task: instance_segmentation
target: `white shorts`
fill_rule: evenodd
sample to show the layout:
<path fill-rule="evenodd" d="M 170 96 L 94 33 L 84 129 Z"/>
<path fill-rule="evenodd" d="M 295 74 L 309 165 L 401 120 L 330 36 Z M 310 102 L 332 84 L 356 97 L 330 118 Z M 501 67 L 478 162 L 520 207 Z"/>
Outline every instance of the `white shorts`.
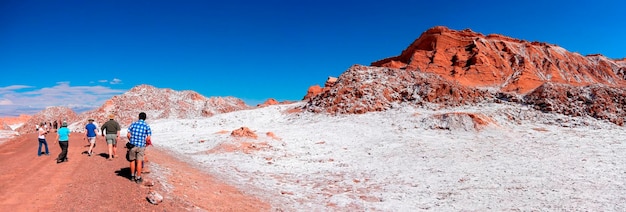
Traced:
<path fill-rule="evenodd" d="M 96 137 L 87 137 L 88 141 L 93 144 L 94 143 L 96 142 Z"/>

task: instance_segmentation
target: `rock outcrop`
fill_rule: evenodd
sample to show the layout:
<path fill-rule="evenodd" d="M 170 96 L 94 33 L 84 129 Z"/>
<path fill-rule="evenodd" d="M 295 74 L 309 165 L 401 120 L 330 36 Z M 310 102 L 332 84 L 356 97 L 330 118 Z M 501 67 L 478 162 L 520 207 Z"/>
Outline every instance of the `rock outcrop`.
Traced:
<path fill-rule="evenodd" d="M 546 83 L 524 96 L 524 102 L 528 104 L 533 105 L 535 109 L 548 112 L 554 112 L 574 116 L 590 116 L 595 118 L 607 120 L 621 126 L 624 124 L 624 118 L 626 115 L 626 89 L 610 87 L 602 85 L 574 86 L 570 85 L 550 83 Z"/>
<path fill-rule="evenodd" d="M 241 138 L 250 138 L 257 139 L 258 137 L 252 130 L 247 127 L 241 127 L 231 132 L 231 136 Z"/>
<path fill-rule="evenodd" d="M 530 42 L 499 35 L 485 35 L 467 30 L 457 31 L 442 27 L 434 27 L 425 32 L 398 56 L 377 61 L 368 66 L 355 65 L 339 76 L 336 82 L 321 88 L 310 89 L 305 98 L 309 103 L 303 108 L 308 111 L 317 112 L 357 114 L 373 111 L 380 111 L 388 109 L 399 103 L 418 105 L 433 103 L 440 107 L 446 107 L 483 102 L 500 102 L 505 101 L 530 105 L 539 110 L 574 116 L 589 116 L 610 121 L 623 126 L 626 107 L 626 59 L 613 60 L 598 54 L 583 56 L 577 53 L 572 53 L 556 45 L 538 42 Z"/>
<path fill-rule="evenodd" d="M 280 104 L 281 103 L 277 101 L 277 100 L 273 98 L 268 98 L 270 99 L 267 99 L 264 103 L 256 105 L 258 106 L 256 107 L 267 107 L 267 106 Z"/>
<path fill-rule="evenodd" d="M 460 31 L 452 30 L 442 26 L 429 29 L 425 32 L 405 50 L 398 56 L 372 62 L 372 66 L 386 67 L 433 73 L 437 74 L 448 80 L 456 81 L 465 86 L 476 87 L 493 87 L 505 92 L 527 93 L 547 82 L 566 84 L 577 86 L 584 86 L 594 84 L 603 84 L 609 86 L 626 86 L 625 76 L 626 66 L 622 60 L 612 60 L 598 54 L 585 56 L 570 52 L 556 45 L 538 42 L 530 42 L 499 35 L 484 35 L 472 31 L 468 29 Z"/>
<path fill-rule="evenodd" d="M 330 76 L 327 79 L 323 88 L 318 85 L 314 85 L 310 87 L 309 88 L 306 95 L 303 98 L 303 100 L 307 101 L 311 99 L 313 97 L 325 91 L 327 91 L 337 82 L 338 78 Z"/>
<path fill-rule="evenodd" d="M 406 102 L 416 105 L 421 105 L 425 103 L 435 103 L 447 106 L 457 106 L 468 103 L 475 103 L 491 97 L 491 94 L 484 90 L 463 86 L 456 82 L 447 80 L 435 74 L 412 71 L 401 69 L 355 65 L 350 68 L 340 76 L 334 85 L 323 92 L 313 97 L 305 107 L 306 110 L 314 112 L 342 113 L 359 114 L 372 111 L 382 111 L 391 108 L 394 104 Z"/>

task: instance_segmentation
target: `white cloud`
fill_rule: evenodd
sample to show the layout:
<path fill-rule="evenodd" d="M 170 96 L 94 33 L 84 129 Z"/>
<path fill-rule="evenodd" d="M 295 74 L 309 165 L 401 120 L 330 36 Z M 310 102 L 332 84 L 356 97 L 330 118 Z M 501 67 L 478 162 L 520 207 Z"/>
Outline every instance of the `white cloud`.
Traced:
<path fill-rule="evenodd" d="M 98 80 L 98 82 L 102 83 L 106 83 L 109 81 L 107 80 Z"/>
<path fill-rule="evenodd" d="M 121 84 L 122 82 L 122 80 L 117 78 L 115 78 L 109 83 L 112 84 Z"/>
<path fill-rule="evenodd" d="M 9 105 L 13 105 L 13 102 L 11 100 L 7 99 L 0 99 L 0 105 L 4 106 Z"/>
<path fill-rule="evenodd" d="M 34 86 L 20 85 L 9 85 L 11 86 L 1 87 L 0 88 L 0 95 L 5 94 L 3 93 L 8 93 L 13 92 L 17 90 L 28 89 L 26 88 L 31 88 Z"/>
<path fill-rule="evenodd" d="M 0 105 L 4 105 L 0 109 L 0 116 L 9 116 L 23 114 L 33 114 L 50 106 L 67 106 L 76 109 L 87 110 L 95 108 L 99 106 L 114 95 L 122 94 L 126 90 L 113 89 L 109 87 L 101 86 L 71 86 L 69 82 L 57 82 L 56 86 L 36 89 L 32 86 L 28 86 L 16 85 L 0 88 Z"/>

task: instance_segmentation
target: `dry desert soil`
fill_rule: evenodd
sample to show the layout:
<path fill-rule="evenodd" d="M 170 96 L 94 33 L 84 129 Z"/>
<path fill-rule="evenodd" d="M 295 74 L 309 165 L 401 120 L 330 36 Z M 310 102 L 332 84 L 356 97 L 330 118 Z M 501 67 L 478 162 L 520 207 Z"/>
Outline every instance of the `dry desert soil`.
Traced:
<path fill-rule="evenodd" d="M 105 139 L 98 136 L 94 153 L 91 157 L 85 154 L 88 148 L 83 134 L 73 133 L 69 139 L 68 162 L 56 164 L 56 158 L 62 149 L 54 141 L 57 135 L 53 133 L 47 136 L 50 155 L 37 156 L 38 141 L 35 133 L 21 135 L 0 145 L 0 211 L 201 211 L 270 211 L 270 205 L 256 197 L 245 194 L 234 187 L 217 181 L 211 176 L 161 149 L 151 146 L 147 148 L 148 161 L 146 165 L 149 172 L 143 174 L 145 180 L 141 185 L 129 180 L 129 163 L 124 157 L 126 150 L 123 146 L 127 141 L 121 141 L 117 151 L 121 157 L 107 161 L 107 149 Z M 164 196 L 164 201 L 157 205 L 150 204 L 146 198 L 151 189 Z"/>

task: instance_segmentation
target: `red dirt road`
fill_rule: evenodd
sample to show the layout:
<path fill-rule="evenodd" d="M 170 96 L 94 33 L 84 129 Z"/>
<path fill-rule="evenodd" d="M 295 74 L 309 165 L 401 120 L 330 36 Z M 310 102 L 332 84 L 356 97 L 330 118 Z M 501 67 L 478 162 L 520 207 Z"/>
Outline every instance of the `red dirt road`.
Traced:
<path fill-rule="evenodd" d="M 56 159 L 61 150 L 58 144 L 53 144 L 57 134 L 52 133 L 47 136 L 50 156 L 37 157 L 36 150 L 38 146 L 37 136 L 33 133 L 20 136 L 0 145 L 0 211 L 187 211 L 191 210 L 224 211 L 270 211 L 270 205 L 254 197 L 244 194 L 231 186 L 218 182 L 212 177 L 173 157 L 153 147 L 149 147 L 147 151 L 149 162 L 146 164 L 149 170 L 158 168 L 158 172 L 144 173 L 144 186 L 129 180 L 129 163 L 124 159 L 125 151 L 122 144 L 118 148 L 118 153 L 121 157 L 110 161 L 106 160 L 107 151 L 106 143 L 102 137 L 98 137 L 94 155 L 90 157 L 83 153 L 88 149 L 87 142 L 83 140 L 84 134 L 73 133 L 69 141 L 68 162 L 57 164 Z M 152 205 L 145 198 L 151 189 L 164 196 L 164 201 L 158 205 Z M 153 182 L 154 186 L 147 186 L 149 180 Z"/>

